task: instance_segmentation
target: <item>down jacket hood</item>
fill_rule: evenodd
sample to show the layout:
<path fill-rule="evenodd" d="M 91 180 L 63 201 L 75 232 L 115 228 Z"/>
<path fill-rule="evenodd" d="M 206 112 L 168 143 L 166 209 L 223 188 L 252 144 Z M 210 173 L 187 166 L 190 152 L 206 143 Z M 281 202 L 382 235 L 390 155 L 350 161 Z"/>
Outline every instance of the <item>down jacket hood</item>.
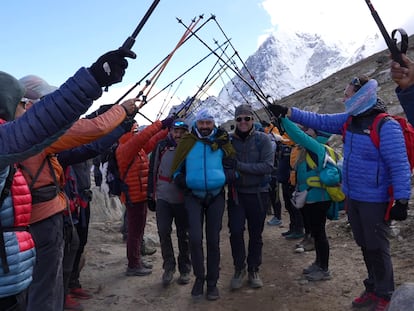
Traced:
<path fill-rule="evenodd" d="M 7 73 L 0 71 L 0 118 L 5 120 L 10 121 L 14 120 L 15 112 L 18 104 L 22 98 L 24 93 L 24 88 L 16 78 Z"/>

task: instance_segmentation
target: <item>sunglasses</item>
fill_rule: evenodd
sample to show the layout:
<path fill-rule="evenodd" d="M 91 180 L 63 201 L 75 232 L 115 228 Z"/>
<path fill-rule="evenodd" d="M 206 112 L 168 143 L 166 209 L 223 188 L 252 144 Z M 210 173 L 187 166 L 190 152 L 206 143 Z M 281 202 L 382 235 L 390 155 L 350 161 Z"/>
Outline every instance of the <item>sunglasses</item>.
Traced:
<path fill-rule="evenodd" d="M 185 122 L 181 121 L 177 121 L 175 122 L 174 122 L 172 127 L 175 128 L 181 128 L 188 129 L 188 125 Z"/>
<path fill-rule="evenodd" d="M 251 121 L 253 118 L 249 116 L 244 116 L 246 117 L 238 117 L 236 118 L 236 122 L 241 122 L 243 120 L 247 122 Z"/>
<path fill-rule="evenodd" d="M 360 79 L 357 77 L 355 77 L 351 82 L 351 84 L 355 86 L 360 87 L 362 86 Z"/>

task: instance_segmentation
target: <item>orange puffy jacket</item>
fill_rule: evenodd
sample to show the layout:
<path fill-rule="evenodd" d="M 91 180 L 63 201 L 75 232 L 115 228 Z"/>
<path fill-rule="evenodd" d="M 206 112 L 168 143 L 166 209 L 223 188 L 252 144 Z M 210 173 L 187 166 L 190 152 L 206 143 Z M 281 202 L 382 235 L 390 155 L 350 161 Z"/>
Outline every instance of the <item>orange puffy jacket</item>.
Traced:
<path fill-rule="evenodd" d="M 127 190 L 122 192 L 121 197 L 121 201 L 124 203 L 137 203 L 146 201 L 147 197 L 149 162 L 148 155 L 155 147 L 158 142 L 166 137 L 168 133 L 168 129 L 162 130 L 162 125 L 160 121 L 155 121 L 153 124 L 148 126 L 143 130 L 135 134 L 132 132 L 127 133 L 122 136 L 119 141 L 119 145 L 116 150 L 116 157 L 121 180 L 127 185 Z"/>

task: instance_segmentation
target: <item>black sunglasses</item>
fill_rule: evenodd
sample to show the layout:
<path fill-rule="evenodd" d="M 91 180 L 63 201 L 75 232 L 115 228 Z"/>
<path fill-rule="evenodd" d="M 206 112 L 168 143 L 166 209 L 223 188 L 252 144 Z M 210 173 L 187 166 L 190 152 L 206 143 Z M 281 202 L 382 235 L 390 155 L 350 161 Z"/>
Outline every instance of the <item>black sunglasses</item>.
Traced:
<path fill-rule="evenodd" d="M 253 118 L 249 116 L 245 116 L 247 117 L 238 117 L 236 118 L 236 122 L 241 122 L 243 120 L 247 122 L 252 120 Z"/>
<path fill-rule="evenodd" d="M 360 79 L 357 77 L 355 77 L 351 82 L 352 85 L 354 86 L 361 87 L 362 85 Z"/>

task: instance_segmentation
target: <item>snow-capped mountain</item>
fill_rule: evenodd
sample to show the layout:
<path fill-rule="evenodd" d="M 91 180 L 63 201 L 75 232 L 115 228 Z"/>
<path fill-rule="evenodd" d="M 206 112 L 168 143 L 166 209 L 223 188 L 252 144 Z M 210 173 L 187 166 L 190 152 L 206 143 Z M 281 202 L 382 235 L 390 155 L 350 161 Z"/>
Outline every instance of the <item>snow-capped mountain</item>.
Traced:
<path fill-rule="evenodd" d="M 250 103 L 255 108 L 263 108 L 257 99 L 252 89 L 261 90 L 263 94 L 277 100 L 316 83 L 341 69 L 349 66 L 371 55 L 380 50 L 382 37 L 367 38 L 363 46 L 345 45 L 340 42 L 325 42 L 320 36 L 303 33 L 296 33 L 279 31 L 267 38 L 254 54 L 247 59 L 241 71 L 242 80 L 239 76 L 234 76 L 220 92 L 217 98 L 209 97 L 199 106 L 206 107 L 217 118 L 218 124 L 233 118 L 234 107 L 242 103 Z M 254 79 L 249 78 L 253 75 Z"/>

